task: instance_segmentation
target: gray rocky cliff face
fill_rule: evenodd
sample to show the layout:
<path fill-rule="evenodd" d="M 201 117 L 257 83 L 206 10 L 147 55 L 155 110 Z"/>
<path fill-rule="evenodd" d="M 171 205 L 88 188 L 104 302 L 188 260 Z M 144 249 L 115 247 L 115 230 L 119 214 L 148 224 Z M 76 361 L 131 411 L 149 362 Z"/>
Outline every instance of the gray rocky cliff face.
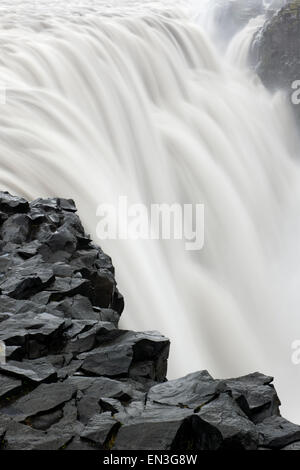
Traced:
<path fill-rule="evenodd" d="M 181 379 L 166 381 L 169 340 L 157 332 L 135 332 L 118 329 L 118 322 L 124 306 L 123 298 L 117 288 L 111 259 L 85 235 L 73 201 L 61 199 L 40 199 L 29 203 L 23 199 L 1 192 L 0 197 L 0 339 L 6 347 L 6 361 L 0 364 L 0 446 L 2 450 L 84 450 L 133 449 L 187 451 L 231 449 L 298 449 L 300 444 L 300 427 L 290 423 L 280 416 L 279 407 L 280 403 L 270 377 L 255 373 L 235 379 L 214 380 L 207 371 L 196 372 Z"/>
<path fill-rule="evenodd" d="M 284 90 L 289 101 L 292 104 L 291 98 L 294 91 L 291 84 L 300 79 L 300 0 L 288 1 L 285 6 L 272 15 L 262 28 L 257 34 L 254 40 L 251 55 L 251 59 L 257 73 L 265 86 L 272 91 L 279 89 Z M 293 108 L 300 124 L 300 105 L 294 105 Z"/>

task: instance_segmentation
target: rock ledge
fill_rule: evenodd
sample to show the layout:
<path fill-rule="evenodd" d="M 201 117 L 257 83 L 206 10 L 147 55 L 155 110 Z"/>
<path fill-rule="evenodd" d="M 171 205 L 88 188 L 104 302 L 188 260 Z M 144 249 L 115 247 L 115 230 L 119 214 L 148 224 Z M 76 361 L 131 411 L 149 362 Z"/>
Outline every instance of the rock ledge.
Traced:
<path fill-rule="evenodd" d="M 48 450 L 131 449 L 191 451 L 229 449 L 300 449 L 300 427 L 290 423 L 280 416 L 279 407 L 280 403 L 270 377 L 257 373 L 235 379 L 215 380 L 205 371 L 196 372 L 178 380 L 166 381 L 169 340 L 157 332 L 135 332 L 118 329 L 118 322 L 124 306 L 123 298 L 118 291 L 111 259 L 85 235 L 72 200 L 58 199 L 39 199 L 30 203 L 2 191 L 0 195 L 0 340 L 6 345 L 6 361 L 0 365 L 0 448 L 14 450 Z"/>

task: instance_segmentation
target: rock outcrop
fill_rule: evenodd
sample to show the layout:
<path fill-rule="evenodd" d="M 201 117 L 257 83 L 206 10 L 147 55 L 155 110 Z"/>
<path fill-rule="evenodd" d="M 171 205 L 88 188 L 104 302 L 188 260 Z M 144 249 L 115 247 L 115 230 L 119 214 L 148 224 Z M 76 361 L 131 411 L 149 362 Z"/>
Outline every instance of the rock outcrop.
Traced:
<path fill-rule="evenodd" d="M 292 84 L 296 81 L 300 80 L 300 0 L 293 0 L 288 2 L 285 6 L 279 10 L 269 19 L 258 33 L 254 39 L 251 55 L 251 60 L 254 65 L 256 70 L 264 85 L 272 91 L 279 89 L 285 90 L 287 97 L 290 102 L 293 91 Z M 300 105 L 295 105 L 293 108 L 300 124 Z"/>
<path fill-rule="evenodd" d="M 255 373 L 237 379 L 214 380 L 207 371 L 196 372 L 178 380 L 166 381 L 169 340 L 156 332 L 135 332 L 118 329 L 118 322 L 124 306 L 123 299 L 117 288 L 111 259 L 85 235 L 73 201 L 61 199 L 39 199 L 30 203 L 22 199 L 3 192 L 0 197 L 0 339 L 6 347 L 6 360 L 0 364 L 0 449 L 20 450 L 93 449 L 133 449 L 187 451 L 230 449 L 298 449 L 300 444 L 300 427 L 287 422 L 279 413 L 280 403 L 270 377 Z"/>

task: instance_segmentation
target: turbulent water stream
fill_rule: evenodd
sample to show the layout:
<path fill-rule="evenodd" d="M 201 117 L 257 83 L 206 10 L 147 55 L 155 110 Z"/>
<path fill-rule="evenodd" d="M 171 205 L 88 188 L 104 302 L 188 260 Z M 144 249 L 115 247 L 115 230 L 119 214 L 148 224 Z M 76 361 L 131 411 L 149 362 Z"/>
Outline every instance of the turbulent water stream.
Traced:
<path fill-rule="evenodd" d="M 205 246 L 200 252 L 186 251 L 184 241 L 152 241 L 106 240 L 100 244 L 113 258 L 121 292 L 125 295 L 126 307 L 121 326 L 134 329 L 160 330 L 172 339 L 169 376 L 173 377 L 204 368 L 219 378 L 259 371 L 276 376 L 276 385 L 282 399 L 284 416 L 300 423 L 299 393 L 300 387 L 300 367 L 291 364 L 292 342 L 300 337 L 300 185 L 299 144 L 292 116 L 281 95 L 270 95 L 246 66 L 247 51 L 254 31 L 262 20 L 257 17 L 233 38 L 224 52 L 216 48 L 195 1 L 191 9 L 186 2 L 164 1 L 26 1 L 12 0 L 0 2 L 0 83 L 2 91 L 0 110 L 0 187 L 29 198 L 53 195 L 73 197 L 78 205 L 81 218 L 96 241 L 96 209 L 99 203 L 116 203 L 119 195 L 126 195 L 132 203 L 205 203 Z"/>

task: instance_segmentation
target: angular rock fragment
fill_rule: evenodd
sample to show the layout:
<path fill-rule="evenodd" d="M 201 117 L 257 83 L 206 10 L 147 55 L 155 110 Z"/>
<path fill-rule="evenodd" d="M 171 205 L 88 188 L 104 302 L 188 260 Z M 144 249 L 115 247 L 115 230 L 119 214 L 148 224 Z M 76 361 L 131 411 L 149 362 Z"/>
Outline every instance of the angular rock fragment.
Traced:
<path fill-rule="evenodd" d="M 59 382 L 60 383 L 46 384 L 39 385 L 36 389 L 20 398 L 10 405 L 6 406 L 1 409 L 1 413 L 6 415 L 20 422 L 25 420 L 30 417 L 53 410 L 71 399 L 75 395 L 76 391 L 72 385 Z"/>
<path fill-rule="evenodd" d="M 53 254 L 57 255 L 52 259 L 56 259 L 58 254 L 62 252 L 64 258 L 66 253 L 71 254 L 75 252 L 77 245 L 77 240 L 75 236 L 72 232 L 67 226 L 64 225 L 60 227 L 54 232 L 49 234 L 45 239 L 45 243 L 40 251 L 44 257 L 51 258 Z"/>
<path fill-rule="evenodd" d="M 7 428 L 4 438 L 4 450 L 58 450 L 68 442 L 68 436 L 60 436 L 53 433 L 47 433 L 33 428 L 24 424 L 13 422 Z"/>
<path fill-rule="evenodd" d="M 53 366 L 43 359 L 30 360 L 32 361 L 25 360 L 21 362 L 19 361 L 10 361 L 6 364 L 2 365 L 0 363 L 0 372 L 37 384 L 44 383 L 42 382 L 49 383 L 55 381 L 57 377 L 57 373 Z"/>
<path fill-rule="evenodd" d="M 4 400 L 3 399 L 8 397 L 11 395 L 18 393 L 21 389 L 22 385 L 22 381 L 19 380 L 15 378 L 6 376 L 0 373 L 0 400 Z"/>
<path fill-rule="evenodd" d="M 86 332 L 93 328 L 97 323 L 97 321 L 95 320 L 72 320 L 70 327 L 65 331 L 65 334 L 68 339 L 68 341 L 72 341 L 75 338 L 82 333 Z"/>
<path fill-rule="evenodd" d="M 13 360 L 17 360 L 17 361 L 21 360 L 23 355 L 22 352 L 22 347 L 20 346 L 7 346 L 5 350 L 6 361 Z"/>
<path fill-rule="evenodd" d="M 10 214 L 13 213 L 25 213 L 29 210 L 29 206 L 28 202 L 24 199 L 19 197 L 10 195 L 8 192 L 0 192 L 0 211 Z"/>
<path fill-rule="evenodd" d="M 74 385 L 78 391 L 77 399 L 78 415 L 80 421 L 86 424 L 88 421 L 95 413 L 100 412 L 100 400 L 102 399 L 111 398 L 119 400 L 120 402 L 127 403 L 133 398 L 137 399 L 144 400 L 145 395 L 139 391 L 135 391 L 131 386 L 126 383 L 124 383 L 104 377 L 82 377 L 78 376 L 69 378 L 70 384 Z"/>
<path fill-rule="evenodd" d="M 120 427 L 120 424 L 113 418 L 109 412 L 104 412 L 106 413 L 97 414 L 92 417 L 88 422 L 86 426 L 83 430 L 80 435 L 81 438 L 94 442 L 99 448 L 104 448 L 106 443 L 109 449 L 109 436 L 113 431 L 114 427 L 116 430 Z"/>
<path fill-rule="evenodd" d="M 63 300 L 56 302 L 54 301 L 50 302 L 49 306 L 54 308 L 57 312 L 61 312 L 60 316 L 63 316 L 79 320 L 87 321 L 90 320 L 100 321 L 98 320 L 107 321 L 104 319 L 100 318 L 100 314 L 95 311 L 91 302 L 88 298 L 81 295 L 73 295 L 75 296 L 64 298 Z M 101 312 L 100 308 L 98 312 Z"/>
<path fill-rule="evenodd" d="M 63 416 L 63 411 L 60 407 L 60 409 L 44 413 L 43 414 L 31 417 L 29 421 L 28 419 L 26 423 L 28 425 L 30 421 L 30 426 L 35 429 L 40 430 L 46 431 L 48 429 L 54 424 L 61 420 Z"/>
<path fill-rule="evenodd" d="M 31 210 L 34 209 L 43 209 L 43 210 L 51 212 L 51 213 L 56 212 L 63 210 L 65 211 L 76 212 L 77 210 L 74 202 L 72 199 L 54 198 L 47 198 L 45 199 L 39 198 L 29 203 L 31 204 L 30 205 Z"/>
<path fill-rule="evenodd" d="M 39 250 L 41 246 L 41 243 L 36 240 L 30 241 L 32 242 L 22 244 L 22 247 L 18 248 L 16 251 L 19 256 L 25 260 L 26 260 L 33 257 L 38 255 L 39 254 Z"/>
<path fill-rule="evenodd" d="M 258 423 L 270 416 L 279 415 L 279 411 L 280 401 L 274 387 L 271 383 L 274 379 L 272 377 L 268 377 L 258 373 L 254 373 L 246 376 L 235 379 L 226 380 L 227 385 L 231 391 L 233 396 L 239 405 L 254 423 Z"/>
<path fill-rule="evenodd" d="M 119 332 L 112 323 L 104 322 L 98 322 L 93 326 L 86 331 L 79 334 L 74 338 L 68 342 L 65 348 L 65 353 L 71 353 L 75 355 L 91 350 L 98 345 L 106 341 L 112 340 L 112 339 L 120 334 Z"/>
<path fill-rule="evenodd" d="M 120 415 L 122 425 L 119 430 L 115 440 L 114 450 L 132 450 L 136 449 L 147 450 L 171 450 L 172 444 L 185 419 L 192 414 L 191 410 L 169 407 L 153 407 L 143 411 L 139 416 L 131 417 L 126 424 L 126 417 Z M 118 415 L 115 416 L 118 420 Z"/>
<path fill-rule="evenodd" d="M 189 408 L 196 409 L 202 406 L 206 403 L 217 397 L 218 394 L 225 389 L 225 385 L 223 381 L 214 380 L 207 371 L 201 371 L 186 376 L 182 378 L 156 385 L 149 390 L 148 396 L 148 400 L 157 403 L 165 405 L 170 405 Z"/>
<path fill-rule="evenodd" d="M 260 434 L 260 445 L 269 448 L 276 449 L 280 449 L 300 440 L 300 426 L 299 426 L 287 421 L 287 420 L 280 416 L 272 416 L 267 418 L 261 423 L 257 424 L 257 429 Z"/>
<path fill-rule="evenodd" d="M 125 409 L 125 405 L 122 404 L 119 400 L 111 398 L 102 398 L 99 400 L 99 404 L 102 412 L 110 412 L 111 416 L 113 416 L 117 414 L 118 413 L 124 413 Z"/>
<path fill-rule="evenodd" d="M 198 412 L 199 416 L 205 421 L 218 429 L 221 433 L 224 441 L 223 444 L 223 448 L 227 449 L 254 450 L 258 448 L 258 431 L 255 426 L 247 417 L 234 401 L 232 397 L 225 393 L 223 393 L 217 398 L 209 403 L 204 405 Z"/>
<path fill-rule="evenodd" d="M 166 360 L 169 348 L 169 341 L 158 333 L 154 332 L 142 333 L 128 332 L 124 332 L 113 341 L 97 348 L 87 353 L 83 353 L 77 357 L 83 360 L 82 370 L 95 375 L 113 377 L 129 375 L 130 366 L 137 363 L 152 360 L 154 366 L 153 377 L 148 377 L 159 381 L 164 379 L 166 371 Z"/>
<path fill-rule="evenodd" d="M 300 441 L 299 441 L 292 443 L 287 446 L 282 448 L 281 450 L 293 451 L 292 450 L 300 451 Z"/>
<path fill-rule="evenodd" d="M 4 415 L 0 413 L 0 440 L 1 438 L 0 445 L 0 450 L 2 450 L 4 442 L 3 442 L 6 431 L 9 426 L 13 421 L 9 417 Z"/>
<path fill-rule="evenodd" d="M 222 446 L 223 440 L 221 433 L 218 429 L 205 421 L 188 409 L 176 407 L 164 406 L 150 405 L 137 416 L 115 415 L 115 418 L 120 420 L 122 424 L 115 438 L 114 450 L 133 450 L 137 448 L 144 450 L 160 450 L 179 451 L 183 449 L 196 451 L 205 450 L 220 450 Z"/>
<path fill-rule="evenodd" d="M 7 346 L 21 346 L 23 351 L 23 357 L 34 358 L 40 357 L 55 346 L 55 341 L 62 337 L 63 331 L 65 324 L 65 320 L 47 313 L 36 314 L 32 313 L 25 313 L 10 317 L 1 323 L 0 340 L 4 341 Z"/>
<path fill-rule="evenodd" d="M 87 294 L 88 298 L 90 291 L 91 287 L 91 283 L 87 279 L 77 278 L 67 278 L 57 278 L 53 284 L 46 289 L 50 294 L 49 301 L 59 301 L 67 297 L 71 297 L 77 294 L 81 294 L 83 295 Z"/>
<path fill-rule="evenodd" d="M 117 328 L 119 322 L 120 314 L 112 309 L 105 309 L 103 308 L 98 310 L 94 309 L 94 310 L 99 312 L 99 317 L 100 321 L 108 322 L 113 323 Z"/>
<path fill-rule="evenodd" d="M 78 372 L 80 369 L 82 365 L 82 361 L 77 360 L 73 360 L 67 365 L 61 368 L 57 371 L 57 376 L 59 380 L 64 380 L 70 376 L 72 376 L 78 374 L 80 375 L 80 372 Z"/>
<path fill-rule="evenodd" d="M 57 435 L 64 438 L 65 442 L 67 443 L 71 442 L 74 438 L 78 437 L 84 428 L 83 424 L 78 421 L 77 416 L 77 412 L 76 401 L 77 400 L 73 399 L 68 402 L 62 407 L 62 417 L 53 424 L 47 429 L 48 434 L 52 434 Z"/>
<path fill-rule="evenodd" d="M 26 243 L 29 237 L 30 231 L 30 218 L 25 214 L 16 214 L 11 216 L 2 224 L 1 231 L 1 237 L 4 242 L 9 242 L 17 244 L 21 244 Z"/>
<path fill-rule="evenodd" d="M 9 270 L 4 280 L 0 281 L 0 287 L 2 294 L 6 295 L 15 299 L 26 299 L 35 294 L 47 288 L 54 280 L 53 272 L 50 266 L 45 264 L 41 264 L 39 259 L 36 257 L 24 262 L 22 265 L 15 266 Z"/>

